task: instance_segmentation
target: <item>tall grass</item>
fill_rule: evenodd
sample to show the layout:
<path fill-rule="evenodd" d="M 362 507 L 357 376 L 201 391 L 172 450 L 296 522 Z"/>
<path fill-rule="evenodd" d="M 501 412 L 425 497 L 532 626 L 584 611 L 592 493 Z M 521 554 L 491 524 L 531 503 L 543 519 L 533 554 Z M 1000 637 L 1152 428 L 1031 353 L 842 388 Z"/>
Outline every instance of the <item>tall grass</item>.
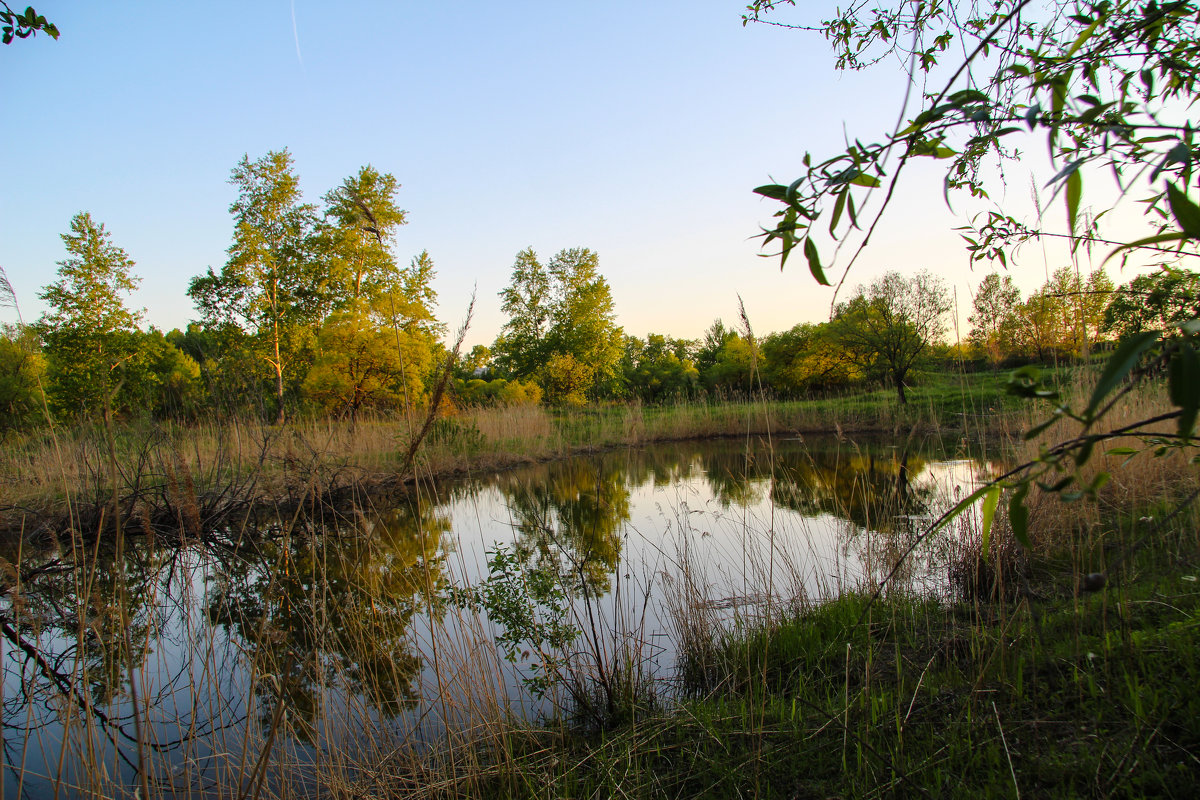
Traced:
<path fill-rule="evenodd" d="M 413 481 L 418 474 L 433 477 L 497 469 L 589 451 L 674 440 L 762 434 L 861 433 L 906 433 L 914 429 L 952 431 L 990 436 L 1010 429 L 1011 414 L 996 413 L 1002 405 L 995 378 L 984 376 L 971 391 L 950 390 L 943 379 L 913 391 L 910 405 L 898 408 L 886 392 L 812 400 L 780 402 L 700 402 L 666 406 L 618 405 L 553 410 L 536 406 L 470 408 L 439 417 L 421 442 L 418 469 L 404 467 L 417 432 L 407 419 L 364 415 L 355 420 L 299 419 L 279 428 L 256 420 L 235 419 L 183 425 L 166 422 L 136 421 L 116 425 L 112 435 L 121 491 L 136 505 L 141 493 L 156 491 L 162 481 L 187 480 L 197 496 L 224 496 L 232 486 L 246 499 L 274 500 L 313 480 L 323 486 Z M 109 496 L 108 439 L 104 426 L 84 424 L 10 434 L 0 455 L 0 509 L 22 506 L 44 509 L 67 502 L 65 489 L 85 501 Z"/>

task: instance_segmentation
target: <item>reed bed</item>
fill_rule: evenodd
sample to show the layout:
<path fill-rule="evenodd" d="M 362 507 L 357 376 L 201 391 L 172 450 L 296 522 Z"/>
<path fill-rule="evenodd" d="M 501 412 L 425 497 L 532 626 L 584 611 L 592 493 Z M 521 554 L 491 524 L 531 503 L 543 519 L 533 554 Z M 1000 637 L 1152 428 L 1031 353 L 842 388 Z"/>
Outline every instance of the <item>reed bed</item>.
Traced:
<path fill-rule="evenodd" d="M 916 393 L 909 407 L 895 408 L 885 393 L 789 402 L 726 401 L 657 406 L 634 404 L 568 409 L 520 406 L 442 410 L 427 432 L 417 418 L 362 415 L 357 420 L 296 419 L 281 427 L 238 418 L 186 424 L 146 421 L 116 424 L 111 431 L 120 489 L 129 495 L 176 480 L 189 482 L 194 493 L 213 496 L 233 486 L 253 500 L 271 501 L 299 490 L 313 479 L 325 487 L 413 482 L 418 472 L 405 458 L 417 440 L 420 475 L 434 477 L 493 470 L 585 452 L 674 440 L 753 435 L 788 435 L 824 432 L 905 434 L 913 430 L 956 430 L 975 436 L 1000 434 L 1011 428 L 1012 413 L 997 414 L 994 388 L 948 401 L 939 392 Z M 109 431 L 102 425 L 83 425 L 9 434 L 0 453 L 0 510 L 24 508 L 41 512 L 61 507 L 69 501 L 109 497 Z"/>

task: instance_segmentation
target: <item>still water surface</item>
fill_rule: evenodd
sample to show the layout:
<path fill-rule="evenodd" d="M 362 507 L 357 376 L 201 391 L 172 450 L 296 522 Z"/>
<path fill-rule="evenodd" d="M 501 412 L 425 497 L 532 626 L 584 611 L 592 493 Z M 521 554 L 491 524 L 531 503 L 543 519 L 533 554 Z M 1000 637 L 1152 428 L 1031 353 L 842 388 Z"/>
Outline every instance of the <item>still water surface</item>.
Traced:
<path fill-rule="evenodd" d="M 93 543 L 82 549 L 43 537 L 12 545 L 2 557 L 24 568 L 20 587 L 9 579 L 2 606 L 4 796 L 50 796 L 56 783 L 67 797 L 84 789 L 133 795 L 140 765 L 158 791 L 235 796 L 258 781 L 303 792 L 307 774 L 349 769 L 345 764 L 408 745 L 419 747 L 502 710 L 530 717 L 551 713 L 553 692 L 539 700 L 523 688 L 546 654 L 527 641 L 506 652 L 494 642 L 507 631 L 498 614 L 466 602 L 463 589 L 486 582 L 498 549 L 510 560 L 508 587 L 527 598 L 528 575 L 552 576 L 563 592 L 564 621 L 584 632 L 575 646 L 607 659 L 632 641 L 642 669 L 670 697 L 681 617 L 734 626 L 880 581 L 930 521 L 984 479 L 993 468 L 959 442 L 909 441 L 790 440 L 679 443 L 592 455 L 444 484 L 401 498 L 364 497 L 351 508 L 261 514 L 237 529 L 178 547 L 137 539 L 119 555 Z M 946 591 L 945 535 L 920 544 L 895 577 L 895 589 L 938 593 Z"/>

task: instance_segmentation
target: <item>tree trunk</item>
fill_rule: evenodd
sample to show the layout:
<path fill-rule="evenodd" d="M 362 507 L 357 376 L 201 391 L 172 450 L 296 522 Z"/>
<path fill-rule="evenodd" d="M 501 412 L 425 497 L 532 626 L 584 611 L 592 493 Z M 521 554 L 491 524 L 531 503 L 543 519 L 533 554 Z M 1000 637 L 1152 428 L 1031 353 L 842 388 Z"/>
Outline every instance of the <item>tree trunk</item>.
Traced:
<path fill-rule="evenodd" d="M 284 409 L 284 388 L 281 365 L 277 361 L 276 365 L 277 391 L 277 412 L 274 425 L 281 425 L 285 422 Z"/>
<path fill-rule="evenodd" d="M 903 374 L 898 373 L 894 373 L 893 377 L 895 385 L 897 391 L 898 401 L 900 405 L 906 405 L 907 401 L 905 390 L 904 379 Z"/>

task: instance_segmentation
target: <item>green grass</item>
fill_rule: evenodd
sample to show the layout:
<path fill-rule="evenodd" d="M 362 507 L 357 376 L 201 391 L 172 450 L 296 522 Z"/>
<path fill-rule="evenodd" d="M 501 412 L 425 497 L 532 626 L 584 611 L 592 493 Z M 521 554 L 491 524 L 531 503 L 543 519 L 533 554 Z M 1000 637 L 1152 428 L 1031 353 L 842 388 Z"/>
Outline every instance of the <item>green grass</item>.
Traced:
<path fill-rule="evenodd" d="M 867 609 L 863 596 L 849 596 L 776 626 L 727 643 L 722 652 L 726 680 L 701 697 L 685 700 L 668 715 L 648 718 L 586 739 L 566 734 L 554 744 L 556 759 L 515 756 L 507 772 L 476 787 L 489 795 L 672 797 L 1017 797 L 1189 797 L 1200 776 L 1200 662 L 1200 596 L 1183 571 L 1095 595 L 1029 603 L 1008 609 L 934 605 L 926 601 L 890 600 Z"/>

